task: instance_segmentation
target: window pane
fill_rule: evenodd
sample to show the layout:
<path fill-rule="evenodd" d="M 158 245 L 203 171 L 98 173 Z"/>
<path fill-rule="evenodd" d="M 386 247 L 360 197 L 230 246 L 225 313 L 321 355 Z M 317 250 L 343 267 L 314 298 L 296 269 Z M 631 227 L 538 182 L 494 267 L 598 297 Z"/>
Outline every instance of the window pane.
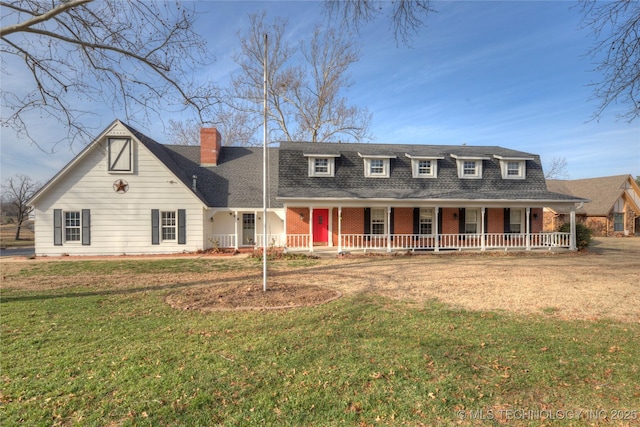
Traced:
<path fill-rule="evenodd" d="M 429 160 L 420 160 L 418 164 L 418 173 L 421 174 L 427 175 L 431 174 L 431 161 Z"/>
<path fill-rule="evenodd" d="M 328 159 L 324 158 L 318 158 L 316 159 L 315 160 L 315 172 L 318 173 L 328 173 Z"/>
<path fill-rule="evenodd" d="M 477 211 L 475 210 L 466 210 L 465 215 L 465 233 L 477 233 Z"/>
<path fill-rule="evenodd" d="M 515 233 L 521 233 L 522 231 L 522 210 L 512 209 L 510 212 L 510 232 Z"/>
<path fill-rule="evenodd" d="M 433 226 L 432 227 L 433 221 L 433 213 L 434 215 L 433 209 L 420 209 L 419 232 L 421 234 L 432 234 Z"/>
<path fill-rule="evenodd" d="M 65 241 L 80 241 L 81 234 L 80 221 L 80 212 L 65 212 Z"/>
<path fill-rule="evenodd" d="M 476 162 L 474 161 L 465 161 L 463 164 L 463 174 L 466 175 L 476 175 Z"/>
<path fill-rule="evenodd" d="M 371 174 L 384 174 L 384 163 L 382 159 L 371 159 L 370 168 L 370 170 Z"/>
<path fill-rule="evenodd" d="M 176 214 L 175 210 L 170 212 L 161 212 L 162 240 L 176 240 Z"/>
<path fill-rule="evenodd" d="M 622 213 L 614 213 L 614 231 L 624 231 L 624 214 Z"/>
<path fill-rule="evenodd" d="M 508 162 L 507 167 L 507 175 L 512 176 L 519 176 L 520 174 L 520 163 L 518 162 Z"/>
<path fill-rule="evenodd" d="M 385 225 L 386 213 L 385 209 L 371 209 L 371 234 L 385 234 Z"/>

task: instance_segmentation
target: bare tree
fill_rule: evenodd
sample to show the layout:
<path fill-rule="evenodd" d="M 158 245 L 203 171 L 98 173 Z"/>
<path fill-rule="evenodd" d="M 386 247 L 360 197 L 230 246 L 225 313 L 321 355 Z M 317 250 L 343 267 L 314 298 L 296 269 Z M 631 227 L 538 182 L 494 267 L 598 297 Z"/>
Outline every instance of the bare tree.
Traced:
<path fill-rule="evenodd" d="M 232 76 L 232 82 L 227 92 L 225 108 L 219 109 L 219 117 L 233 118 L 233 123 L 243 132 L 235 135 L 249 145 L 256 141 L 263 122 L 264 58 L 264 34 L 268 34 L 268 54 L 267 69 L 268 105 L 271 139 L 292 141 L 301 140 L 313 142 L 332 141 L 362 141 L 369 138 L 370 115 L 365 109 L 348 105 L 342 92 L 352 84 L 347 73 L 349 66 L 359 60 L 359 51 L 350 37 L 333 29 L 316 29 L 308 42 L 301 41 L 298 47 L 290 45 L 285 39 L 287 21 L 278 17 L 270 24 L 265 23 L 266 13 L 250 15 L 251 23 L 247 32 L 239 34 L 241 49 L 233 58 L 240 67 L 240 71 Z"/>
<path fill-rule="evenodd" d="M 378 18 L 382 15 L 386 15 L 397 42 L 401 41 L 408 46 L 419 29 L 424 26 L 428 14 L 435 11 L 431 6 L 430 0 L 396 0 L 391 2 L 382 0 L 325 0 L 326 10 L 330 18 L 336 17 L 348 27 L 358 30 L 364 25 Z"/>
<path fill-rule="evenodd" d="M 17 227 L 15 236 L 15 240 L 20 240 L 20 233 L 23 223 L 27 220 L 32 209 L 27 203 L 37 190 L 41 187 L 40 183 L 32 181 L 29 176 L 18 174 L 13 177 L 8 179 L 5 185 L 2 186 L 2 194 L 3 204 L 6 208 L 8 213 L 16 216 L 16 221 Z"/>
<path fill-rule="evenodd" d="M 625 112 L 618 115 L 629 123 L 640 116 L 640 2 L 629 0 L 598 2 L 594 0 L 581 0 L 583 15 L 583 25 L 590 29 L 596 41 L 588 54 L 595 60 L 597 65 L 595 71 L 602 74 L 602 78 L 593 84 L 593 96 L 599 103 L 593 118 L 598 119 L 605 109 L 614 104 L 620 103 L 628 106 Z"/>
<path fill-rule="evenodd" d="M 193 81 L 190 76 L 193 71 L 210 62 L 204 40 L 193 30 L 197 14 L 182 3 L 109 0 L 70 0 L 62 1 L 40 0 L 0 1 L 3 26 L 0 30 L 0 48 L 3 75 L 12 73 L 24 83 L 15 88 L 4 88 L 2 125 L 12 128 L 18 136 L 37 144 L 29 130 L 39 125 L 32 117 L 52 119 L 66 126 L 69 145 L 90 140 L 92 132 L 86 127 L 87 117 L 93 115 L 95 102 L 111 106 L 114 111 L 124 111 L 125 120 L 148 124 L 150 116 L 170 107 L 194 110 L 200 117 L 207 116 L 217 97 L 211 85 Z"/>
<path fill-rule="evenodd" d="M 551 162 L 547 171 L 545 175 L 545 179 L 566 179 L 569 177 L 568 170 L 568 165 L 567 161 L 565 157 L 554 157 Z"/>

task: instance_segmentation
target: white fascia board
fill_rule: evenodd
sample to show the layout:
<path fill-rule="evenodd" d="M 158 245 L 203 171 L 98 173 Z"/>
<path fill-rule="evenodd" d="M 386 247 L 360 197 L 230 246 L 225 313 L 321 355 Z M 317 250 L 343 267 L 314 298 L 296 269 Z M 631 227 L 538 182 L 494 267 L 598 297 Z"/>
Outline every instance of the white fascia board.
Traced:
<path fill-rule="evenodd" d="M 436 160 L 443 159 L 446 157 L 442 156 L 419 156 L 411 155 L 407 153 L 405 153 L 405 156 L 410 159 L 421 160 Z"/>
<path fill-rule="evenodd" d="M 491 160 L 491 157 L 481 156 L 478 155 L 474 156 L 461 156 L 451 153 L 453 154 L 450 154 L 451 157 L 457 160 Z"/>
<path fill-rule="evenodd" d="M 450 199 L 387 199 L 383 198 L 375 199 L 345 198 L 324 198 L 314 199 L 292 198 L 280 197 L 285 206 L 302 206 L 333 207 L 337 206 L 348 207 L 371 207 L 380 206 L 403 207 L 513 207 L 543 207 L 552 205 L 557 206 L 568 206 L 580 203 L 584 203 L 585 199 L 565 200 L 567 201 L 535 199 Z"/>
<path fill-rule="evenodd" d="M 361 154 L 359 151 L 358 153 L 359 157 L 363 158 L 374 159 L 388 159 L 397 158 L 397 156 L 393 155 L 375 155 Z"/>
<path fill-rule="evenodd" d="M 499 160 L 508 161 L 533 161 L 536 160 L 532 157 L 526 157 L 510 156 L 506 156 L 494 155 L 493 157 Z"/>

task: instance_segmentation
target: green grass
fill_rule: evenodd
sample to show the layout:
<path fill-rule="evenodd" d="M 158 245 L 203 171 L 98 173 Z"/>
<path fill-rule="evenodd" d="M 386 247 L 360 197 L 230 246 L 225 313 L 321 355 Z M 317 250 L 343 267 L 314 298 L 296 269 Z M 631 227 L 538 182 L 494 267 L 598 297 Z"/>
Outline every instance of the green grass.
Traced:
<path fill-rule="evenodd" d="M 468 418 L 474 410 L 497 417 L 501 410 L 607 410 L 627 410 L 629 417 L 640 418 L 640 325 L 611 322 L 563 321 L 543 317 L 522 317 L 503 313 L 462 311 L 433 302 L 417 305 L 364 294 L 344 297 L 324 306 L 286 311 L 203 313 L 173 310 L 164 303 L 165 289 L 151 290 L 141 282 L 139 290 L 69 288 L 36 292 L 4 291 L 0 305 L 1 339 L 1 389 L 0 422 L 3 426 L 20 425 L 277 425 L 413 425 L 480 424 L 481 420 Z M 215 260 L 192 262 L 166 260 L 125 262 L 119 266 L 132 274 L 164 268 L 194 270 L 239 265 L 259 272 L 259 265 Z M 113 263 L 77 261 L 27 268 L 29 275 L 71 274 L 113 267 Z M 600 424 L 605 419 L 557 420 L 553 425 Z M 545 421 L 535 420 L 527 425 L 542 425 Z M 463 410 L 467 418 L 461 421 L 458 411 Z"/>

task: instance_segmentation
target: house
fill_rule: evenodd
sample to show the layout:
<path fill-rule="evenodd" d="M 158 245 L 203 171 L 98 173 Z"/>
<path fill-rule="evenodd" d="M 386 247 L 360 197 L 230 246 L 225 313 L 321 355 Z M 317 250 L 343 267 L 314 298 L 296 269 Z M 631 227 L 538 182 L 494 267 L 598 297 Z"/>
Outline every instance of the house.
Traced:
<path fill-rule="evenodd" d="M 590 202 L 579 206 L 576 210 L 577 221 L 582 223 L 592 230 L 595 236 L 632 236 L 640 231 L 640 188 L 631 175 L 612 176 L 573 180 L 547 180 L 547 186 L 550 191 L 590 199 Z M 562 224 L 569 221 L 567 207 L 546 207 L 544 215 L 544 231 L 556 231 Z"/>
<path fill-rule="evenodd" d="M 284 142 L 264 153 L 263 148 L 223 146 L 221 136 L 216 129 L 201 129 L 201 146 L 161 145 L 117 119 L 30 199 L 35 213 L 35 255 L 72 255 L 161 254 L 198 251 L 216 248 L 251 248 L 266 245 L 293 250 L 312 251 L 322 246 L 337 252 L 352 250 L 401 250 L 522 249 L 563 247 L 575 249 L 575 233 L 542 232 L 542 208 L 553 204 L 573 213 L 584 198 L 547 191 L 539 156 L 499 147 Z M 263 159 L 266 154 L 268 167 L 267 206 L 263 207 Z"/>

